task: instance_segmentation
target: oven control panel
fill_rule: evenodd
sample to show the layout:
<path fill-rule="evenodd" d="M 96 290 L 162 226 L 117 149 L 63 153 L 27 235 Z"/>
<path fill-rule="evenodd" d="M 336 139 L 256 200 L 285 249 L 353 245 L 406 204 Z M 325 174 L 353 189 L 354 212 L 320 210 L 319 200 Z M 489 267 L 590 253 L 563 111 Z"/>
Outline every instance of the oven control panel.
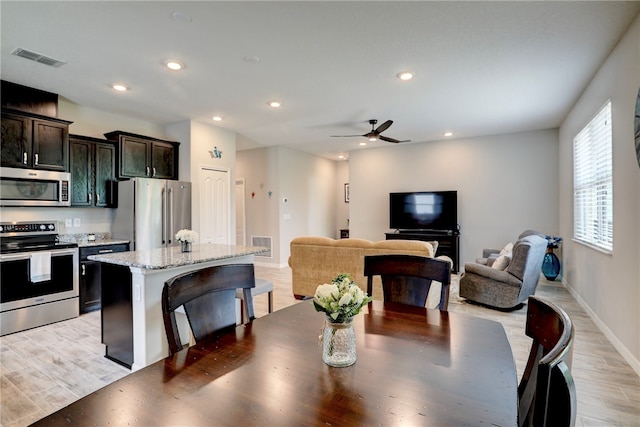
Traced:
<path fill-rule="evenodd" d="M 16 222 L 0 223 L 0 234 L 17 233 L 44 234 L 48 234 L 55 233 L 56 229 L 56 223 L 53 221 L 49 221 L 47 222 Z"/>

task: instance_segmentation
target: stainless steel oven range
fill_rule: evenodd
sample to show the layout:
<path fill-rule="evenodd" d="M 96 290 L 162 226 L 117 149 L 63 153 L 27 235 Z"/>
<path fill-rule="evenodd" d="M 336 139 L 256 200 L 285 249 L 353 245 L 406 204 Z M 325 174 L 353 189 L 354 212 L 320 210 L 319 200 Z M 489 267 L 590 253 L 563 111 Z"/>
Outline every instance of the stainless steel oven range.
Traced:
<path fill-rule="evenodd" d="M 4 335 L 76 317 L 79 315 L 79 276 L 78 272 L 79 258 L 77 243 L 57 243 L 57 221 L 36 222 L 0 222 L 0 335 Z"/>

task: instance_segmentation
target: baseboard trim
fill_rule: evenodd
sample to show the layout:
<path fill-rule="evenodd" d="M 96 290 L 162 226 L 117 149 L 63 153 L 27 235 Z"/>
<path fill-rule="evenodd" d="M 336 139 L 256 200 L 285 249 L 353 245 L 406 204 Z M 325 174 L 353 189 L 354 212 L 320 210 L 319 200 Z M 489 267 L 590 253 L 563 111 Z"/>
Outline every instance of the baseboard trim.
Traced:
<path fill-rule="evenodd" d="M 275 268 L 280 269 L 288 266 L 289 265 L 285 263 L 283 264 L 279 264 L 273 263 L 261 262 L 257 260 L 254 257 L 254 265 L 256 265 L 262 267 Z"/>
<path fill-rule="evenodd" d="M 639 377 L 640 375 L 640 360 L 636 359 L 633 355 L 616 336 L 599 318 L 596 314 L 567 281 L 563 277 L 562 282 L 572 296 L 584 310 L 600 330 L 632 368 Z"/>

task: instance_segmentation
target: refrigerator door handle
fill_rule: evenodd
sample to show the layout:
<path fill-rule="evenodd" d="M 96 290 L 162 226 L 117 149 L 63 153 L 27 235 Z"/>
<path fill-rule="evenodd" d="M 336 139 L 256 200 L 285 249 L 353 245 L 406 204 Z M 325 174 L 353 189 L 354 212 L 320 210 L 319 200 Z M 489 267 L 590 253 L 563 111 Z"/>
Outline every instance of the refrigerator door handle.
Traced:
<path fill-rule="evenodd" d="M 162 240 L 162 244 L 165 245 L 166 243 L 166 197 L 165 190 L 166 189 L 162 188 L 161 193 L 161 224 Z"/>
<path fill-rule="evenodd" d="M 167 224 L 169 231 L 168 239 L 168 243 L 171 244 L 172 242 L 172 237 L 174 236 L 173 221 L 173 211 L 174 207 L 173 198 L 173 192 L 171 188 L 169 188 L 168 191 L 168 200 L 169 204 L 168 215 L 169 216 Z"/>

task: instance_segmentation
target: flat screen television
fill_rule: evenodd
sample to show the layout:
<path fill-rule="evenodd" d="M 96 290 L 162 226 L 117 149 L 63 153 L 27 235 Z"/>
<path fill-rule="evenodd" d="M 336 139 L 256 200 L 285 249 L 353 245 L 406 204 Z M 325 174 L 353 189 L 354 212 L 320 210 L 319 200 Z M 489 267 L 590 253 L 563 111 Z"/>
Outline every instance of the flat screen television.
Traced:
<path fill-rule="evenodd" d="M 419 192 L 390 193 L 389 205 L 390 209 L 390 229 L 407 230 L 444 231 L 453 231 L 457 230 L 457 191 L 422 191 Z"/>

